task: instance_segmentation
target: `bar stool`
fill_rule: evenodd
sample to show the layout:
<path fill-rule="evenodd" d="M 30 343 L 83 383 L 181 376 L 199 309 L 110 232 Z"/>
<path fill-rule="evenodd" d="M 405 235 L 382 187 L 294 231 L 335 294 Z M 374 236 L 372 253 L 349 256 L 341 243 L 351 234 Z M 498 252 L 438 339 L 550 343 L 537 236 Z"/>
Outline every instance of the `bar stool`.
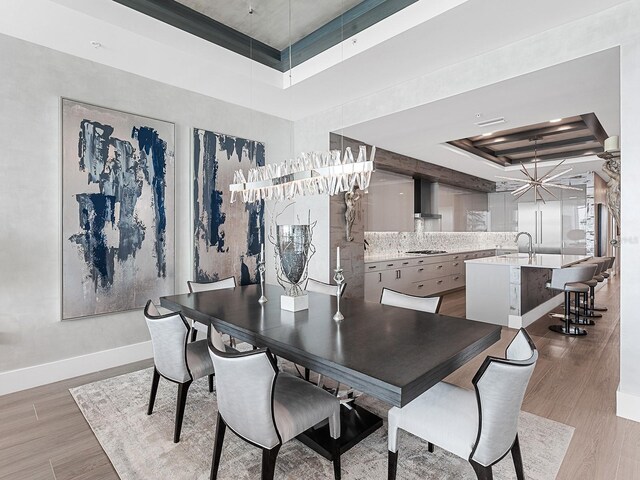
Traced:
<path fill-rule="evenodd" d="M 557 333 L 574 336 L 587 335 L 587 330 L 571 325 L 570 297 L 572 292 L 577 306 L 580 302 L 580 295 L 586 295 L 589 291 L 589 286 L 581 282 L 592 279 L 597 266 L 594 264 L 582 264 L 571 268 L 563 268 L 553 269 L 551 282 L 548 284 L 548 288 L 564 292 L 564 325 L 552 325 L 548 328 Z M 580 319 L 578 308 L 578 314 L 576 320 Z"/>
<path fill-rule="evenodd" d="M 596 325 L 592 318 L 598 318 L 602 317 L 602 314 L 595 311 L 592 307 L 594 303 L 595 293 L 595 288 L 599 282 L 605 281 L 601 273 L 606 268 L 608 261 L 601 258 L 591 258 L 572 266 L 572 268 L 589 264 L 596 265 L 596 270 L 592 279 L 586 280 L 582 282 L 589 287 L 589 294 L 585 295 L 585 299 L 579 303 L 574 303 L 574 308 L 570 310 L 577 318 L 571 322 L 583 325 Z"/>
<path fill-rule="evenodd" d="M 609 278 L 610 274 L 607 270 L 611 269 L 615 261 L 615 257 L 595 257 L 595 259 L 601 260 L 605 261 L 605 265 L 603 269 L 599 274 L 603 277 L 603 281 Z M 601 311 L 599 312 L 607 311 L 607 307 L 598 305 L 592 301 L 590 306 L 591 310 L 596 311 Z"/>

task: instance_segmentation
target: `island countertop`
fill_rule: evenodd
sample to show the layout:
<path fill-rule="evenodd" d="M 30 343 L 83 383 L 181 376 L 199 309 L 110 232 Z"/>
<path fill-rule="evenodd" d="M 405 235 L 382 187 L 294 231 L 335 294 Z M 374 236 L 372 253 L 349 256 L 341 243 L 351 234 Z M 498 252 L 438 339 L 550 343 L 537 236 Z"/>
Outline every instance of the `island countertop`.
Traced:
<path fill-rule="evenodd" d="M 587 255 L 573 255 L 551 254 L 537 254 L 530 260 L 527 253 L 514 253 L 499 256 L 465 260 L 465 263 L 496 265 L 500 265 L 516 267 L 552 268 L 564 268 L 592 257 Z"/>

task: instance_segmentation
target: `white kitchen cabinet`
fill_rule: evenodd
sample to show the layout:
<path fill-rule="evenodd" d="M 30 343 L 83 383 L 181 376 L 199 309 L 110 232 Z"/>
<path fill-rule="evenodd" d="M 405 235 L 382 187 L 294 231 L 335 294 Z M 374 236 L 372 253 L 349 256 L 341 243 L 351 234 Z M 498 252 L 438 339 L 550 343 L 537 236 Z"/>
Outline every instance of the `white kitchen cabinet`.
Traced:
<path fill-rule="evenodd" d="M 482 250 L 443 255 L 425 256 L 385 261 L 365 263 L 365 301 L 379 302 L 383 288 L 388 288 L 396 291 L 413 295 L 424 296 L 434 295 L 465 286 L 465 266 L 464 261 L 469 259 L 486 257 L 495 255 L 495 249 Z"/>

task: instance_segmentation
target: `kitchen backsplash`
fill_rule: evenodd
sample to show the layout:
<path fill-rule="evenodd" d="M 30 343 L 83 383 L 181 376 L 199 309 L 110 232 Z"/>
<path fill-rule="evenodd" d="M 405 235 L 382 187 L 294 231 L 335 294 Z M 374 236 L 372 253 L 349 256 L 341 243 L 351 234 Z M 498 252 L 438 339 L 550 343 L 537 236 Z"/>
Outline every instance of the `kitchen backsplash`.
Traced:
<path fill-rule="evenodd" d="M 383 232 L 365 232 L 366 251 L 364 256 L 373 256 L 392 255 L 412 250 L 432 249 L 437 250 L 453 251 L 465 249 L 474 250 L 497 248 L 510 249 L 518 248 L 515 242 L 515 233 L 511 232 Z"/>

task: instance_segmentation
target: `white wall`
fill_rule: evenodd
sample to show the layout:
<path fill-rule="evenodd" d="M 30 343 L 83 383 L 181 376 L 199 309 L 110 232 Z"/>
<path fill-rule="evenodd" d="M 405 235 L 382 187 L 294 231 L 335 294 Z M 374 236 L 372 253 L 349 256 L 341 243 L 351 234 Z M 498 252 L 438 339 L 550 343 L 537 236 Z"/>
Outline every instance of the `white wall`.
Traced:
<path fill-rule="evenodd" d="M 621 163 L 622 167 L 621 182 L 622 203 L 621 220 L 621 247 L 619 256 L 621 276 L 620 337 L 620 382 L 618 394 L 618 414 L 640 422 L 640 322 L 638 317 L 637 298 L 640 285 L 640 210 L 638 206 L 640 199 L 638 192 L 637 180 L 640 176 L 640 137 L 638 130 L 640 123 L 640 93 L 638 89 L 640 82 L 640 40 L 621 46 Z"/>
<path fill-rule="evenodd" d="M 289 157 L 292 125 L 287 121 L 141 77 L 9 37 L 0 35 L 0 60 L 2 64 L 0 79 L 0 163 L 0 216 L 3 224 L 0 233 L 0 372 L 22 368 L 146 341 L 149 336 L 140 311 L 60 322 L 60 244 L 60 96 L 174 122 L 176 126 L 176 283 L 178 293 L 186 291 L 186 282 L 192 275 L 191 252 L 192 246 L 190 150 L 191 128 L 198 127 L 266 142 L 267 160 L 272 161 Z"/>

